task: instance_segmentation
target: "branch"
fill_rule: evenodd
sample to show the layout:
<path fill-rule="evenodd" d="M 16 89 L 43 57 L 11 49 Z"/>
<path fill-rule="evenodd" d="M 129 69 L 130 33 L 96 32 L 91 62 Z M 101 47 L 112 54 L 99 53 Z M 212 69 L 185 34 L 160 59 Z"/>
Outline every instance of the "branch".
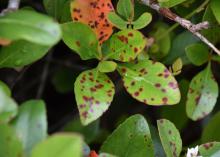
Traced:
<path fill-rule="evenodd" d="M 158 4 L 151 0 L 141 0 L 139 1 L 145 5 L 146 5 L 155 10 L 159 13 L 173 21 L 177 22 L 179 24 L 183 27 L 190 31 L 192 33 L 207 45 L 214 51 L 219 55 L 220 55 L 220 50 L 219 50 L 205 37 L 200 33 L 198 32 L 201 31 L 203 29 L 208 29 L 209 25 L 210 24 L 206 21 L 198 24 L 194 24 L 190 21 L 180 17 L 167 8 L 162 7 Z"/>
<path fill-rule="evenodd" d="M 50 61 L 52 57 L 52 52 L 48 52 L 50 53 L 46 56 L 46 62 L 43 69 L 40 82 L 39 87 L 38 89 L 36 98 L 39 99 L 42 97 L 45 87 L 46 83 L 49 70 L 50 62 Z"/>
<path fill-rule="evenodd" d="M 9 12 L 10 12 L 14 11 L 18 9 L 20 4 L 20 0 L 9 0 L 7 8 L 3 10 L 0 14 L 0 16 L 2 16 Z"/>

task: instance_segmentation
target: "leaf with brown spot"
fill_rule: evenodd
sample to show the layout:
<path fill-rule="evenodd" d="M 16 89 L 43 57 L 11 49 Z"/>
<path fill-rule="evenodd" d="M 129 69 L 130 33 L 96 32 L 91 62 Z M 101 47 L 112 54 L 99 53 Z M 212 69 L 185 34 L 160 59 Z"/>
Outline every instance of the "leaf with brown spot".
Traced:
<path fill-rule="evenodd" d="M 78 21 L 88 25 L 93 29 L 97 36 L 99 40 L 100 45 L 101 44 L 109 38 L 113 32 L 113 27 L 111 23 L 107 20 L 107 14 L 112 11 L 114 11 L 113 4 L 112 6 L 111 0 L 73 0 L 71 4 L 71 12 L 72 18 L 74 21 Z"/>
<path fill-rule="evenodd" d="M 169 120 L 163 119 L 161 119 L 157 121 L 157 124 L 161 141 L 164 149 L 167 156 L 168 157 L 179 157 L 182 150 L 182 142 L 179 131 L 177 129 L 173 123 L 172 124 Z"/>
<path fill-rule="evenodd" d="M 208 142 L 210 143 L 206 143 L 199 146 L 199 152 L 201 156 L 206 157 L 216 157 L 220 156 L 220 142 Z"/>
<path fill-rule="evenodd" d="M 125 29 L 117 33 L 112 36 L 109 42 L 110 51 L 107 55 L 108 58 L 114 59 L 119 61 L 126 62 L 134 60 L 142 51 L 145 47 L 147 43 L 147 38 L 144 37 L 142 33 L 136 30 L 129 29 Z"/>
<path fill-rule="evenodd" d="M 212 73 L 210 63 L 209 63 L 205 70 L 204 70 L 195 76 L 192 80 L 190 84 L 189 90 L 187 95 L 186 108 L 187 116 L 193 120 L 196 120 L 194 121 L 201 119 L 210 113 L 213 109 L 216 103 L 218 95 L 218 85 Z"/>
<path fill-rule="evenodd" d="M 76 80 L 75 84 L 75 88 L 74 88 L 76 100 L 80 115 L 80 118 L 83 125 L 86 125 L 92 122 L 100 117 L 109 107 L 115 93 L 115 89 L 114 85 L 107 75 L 103 73 L 99 73 L 96 69 L 91 69 L 93 70 L 88 70 L 81 73 Z"/>
<path fill-rule="evenodd" d="M 118 70 L 122 76 L 123 78 L 124 85 L 129 94 L 130 94 L 136 99 L 146 104 L 153 105 L 170 105 L 177 104 L 180 100 L 180 93 L 178 85 L 176 80 L 175 79 L 166 67 L 162 64 L 158 62 L 154 62 L 150 60 L 142 60 L 144 61 L 139 61 L 137 64 L 133 63 L 121 64 L 118 66 Z"/>

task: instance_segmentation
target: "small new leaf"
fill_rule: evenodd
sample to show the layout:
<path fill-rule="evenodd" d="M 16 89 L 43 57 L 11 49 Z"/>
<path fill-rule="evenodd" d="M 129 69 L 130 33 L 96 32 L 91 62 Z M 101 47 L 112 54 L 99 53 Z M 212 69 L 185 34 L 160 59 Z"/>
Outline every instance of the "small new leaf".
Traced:
<path fill-rule="evenodd" d="M 111 61 L 103 61 L 99 62 L 98 66 L 98 70 L 101 72 L 106 73 L 115 71 L 116 67 L 117 69 L 117 64 L 115 62 Z"/>
<path fill-rule="evenodd" d="M 134 29 L 141 29 L 147 26 L 152 20 L 152 15 L 151 14 L 146 12 L 147 13 L 143 13 L 136 21 L 132 22 L 133 28 Z"/>

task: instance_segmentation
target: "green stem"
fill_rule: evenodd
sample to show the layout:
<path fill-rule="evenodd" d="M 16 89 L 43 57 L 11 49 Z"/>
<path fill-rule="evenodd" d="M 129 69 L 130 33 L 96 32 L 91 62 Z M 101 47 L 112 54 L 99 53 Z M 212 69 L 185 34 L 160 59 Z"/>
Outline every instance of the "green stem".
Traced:
<path fill-rule="evenodd" d="M 196 14 L 202 11 L 209 2 L 211 0 L 205 0 L 201 5 L 192 12 L 185 17 L 185 19 L 189 19 L 190 18 Z M 164 33 L 157 39 L 158 41 L 162 39 L 168 34 L 174 30 L 179 26 L 179 23 L 177 23 L 172 26 Z"/>

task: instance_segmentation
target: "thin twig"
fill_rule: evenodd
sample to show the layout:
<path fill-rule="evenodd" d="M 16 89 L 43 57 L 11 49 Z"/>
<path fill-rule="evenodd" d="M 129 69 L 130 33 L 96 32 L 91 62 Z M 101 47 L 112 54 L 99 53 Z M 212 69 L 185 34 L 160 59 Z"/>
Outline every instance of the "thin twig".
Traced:
<path fill-rule="evenodd" d="M 52 52 L 49 52 L 49 53 L 46 58 L 46 62 L 44 66 L 43 71 L 42 73 L 40 82 L 39 87 L 38 89 L 36 98 L 39 99 L 42 97 L 45 87 L 48 74 L 49 70 L 50 61 L 52 57 Z"/>
<path fill-rule="evenodd" d="M 6 14 L 7 12 L 11 12 L 17 10 L 18 9 L 20 4 L 20 0 L 9 0 L 8 3 L 8 4 L 7 8 L 3 10 L 0 14 L 0 16 L 2 16 Z"/>
<path fill-rule="evenodd" d="M 198 32 L 203 29 L 207 29 L 209 24 L 207 21 L 197 24 L 193 24 L 192 22 L 177 15 L 167 8 L 162 7 L 158 4 L 151 0 L 140 0 L 140 2 L 146 5 L 155 10 L 159 13 L 173 21 L 177 22 L 179 24 L 183 27 L 190 31 L 192 33 L 202 41 L 206 44 L 214 51 L 219 55 L 220 55 L 220 50 L 219 50 L 205 37 L 200 33 Z"/>

